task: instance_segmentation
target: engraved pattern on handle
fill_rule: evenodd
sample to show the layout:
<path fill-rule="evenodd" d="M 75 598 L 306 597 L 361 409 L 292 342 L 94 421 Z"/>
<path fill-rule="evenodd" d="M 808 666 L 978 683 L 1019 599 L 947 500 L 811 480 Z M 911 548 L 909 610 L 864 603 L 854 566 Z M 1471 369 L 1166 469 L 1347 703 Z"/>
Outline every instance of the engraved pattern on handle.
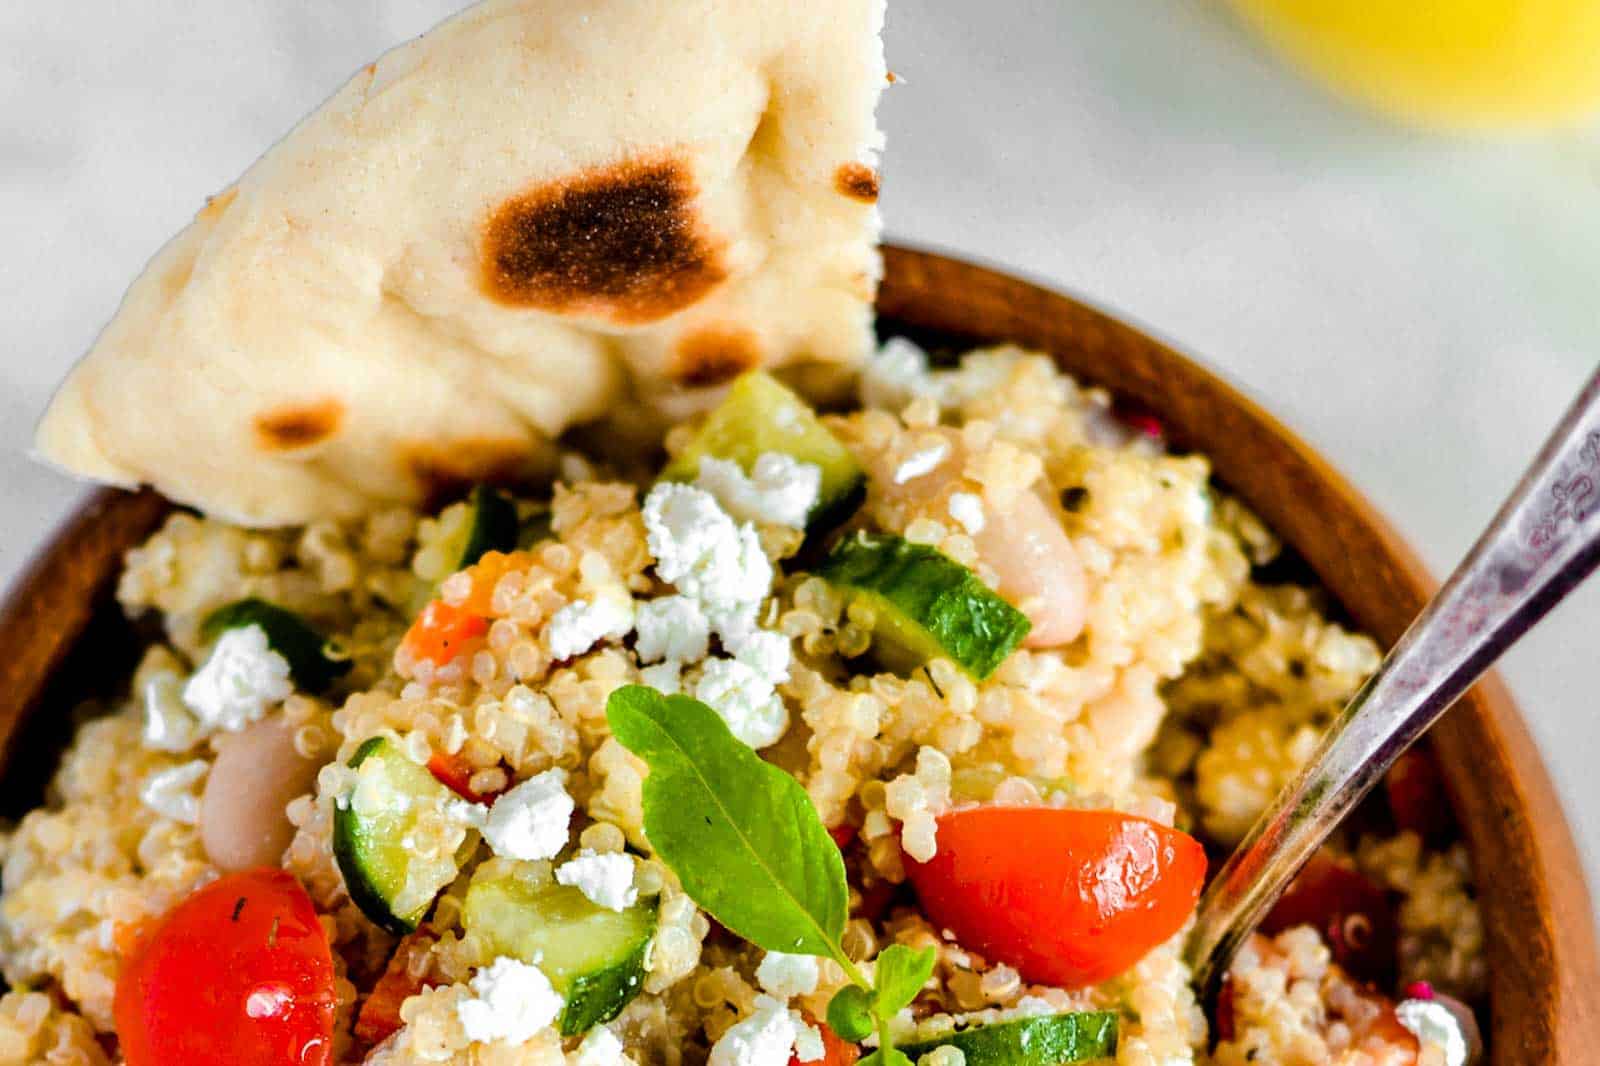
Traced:
<path fill-rule="evenodd" d="M 1235 953 L 1303 865 L 1396 760 L 1507 649 L 1600 564 L 1600 371 L 1598 367 L 1511 495 L 1458 568 L 1337 719 L 1298 777 L 1281 792 L 1211 883 L 1185 950 L 1203 996 L 1213 997 Z"/>

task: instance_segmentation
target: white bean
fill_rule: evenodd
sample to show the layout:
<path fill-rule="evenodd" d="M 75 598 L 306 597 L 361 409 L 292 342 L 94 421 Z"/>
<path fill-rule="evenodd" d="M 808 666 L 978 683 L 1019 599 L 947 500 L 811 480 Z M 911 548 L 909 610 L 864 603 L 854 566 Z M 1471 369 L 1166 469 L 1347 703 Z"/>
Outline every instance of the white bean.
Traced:
<path fill-rule="evenodd" d="M 1054 508 L 1034 491 L 1021 491 L 1004 511 L 987 502 L 984 524 L 973 540 L 983 561 L 995 572 L 1001 595 L 1024 612 L 1033 626 L 1024 644 L 1031 648 L 1052 647 L 1070 643 L 1082 632 L 1088 609 L 1088 586 L 1082 563 Z M 947 429 L 939 431 L 951 445 L 947 458 L 929 471 L 912 477 L 898 478 L 896 468 L 884 461 L 873 464 L 873 487 L 887 499 L 923 502 L 946 497 L 955 489 L 966 459 L 959 433 Z"/>
<path fill-rule="evenodd" d="M 217 757 L 208 777 L 201 801 L 200 834 L 209 860 L 225 872 L 279 865 L 295 831 L 284 810 L 293 798 L 312 791 L 321 762 L 303 756 L 295 749 L 296 726 L 281 711 L 219 741 Z"/>

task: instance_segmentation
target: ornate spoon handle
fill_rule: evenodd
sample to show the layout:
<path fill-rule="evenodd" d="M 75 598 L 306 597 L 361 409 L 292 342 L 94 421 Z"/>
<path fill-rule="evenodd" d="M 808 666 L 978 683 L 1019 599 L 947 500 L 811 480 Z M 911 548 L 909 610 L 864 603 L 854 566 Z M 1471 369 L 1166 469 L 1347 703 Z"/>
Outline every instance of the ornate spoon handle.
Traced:
<path fill-rule="evenodd" d="M 1202 900 L 1186 952 L 1203 995 L 1213 996 L 1234 955 L 1303 864 L 1397 759 L 1497 658 L 1600 564 L 1600 372 L 1597 368 L 1518 485 L 1462 563 L 1335 722 L 1297 779 L 1285 788 L 1217 875 Z"/>

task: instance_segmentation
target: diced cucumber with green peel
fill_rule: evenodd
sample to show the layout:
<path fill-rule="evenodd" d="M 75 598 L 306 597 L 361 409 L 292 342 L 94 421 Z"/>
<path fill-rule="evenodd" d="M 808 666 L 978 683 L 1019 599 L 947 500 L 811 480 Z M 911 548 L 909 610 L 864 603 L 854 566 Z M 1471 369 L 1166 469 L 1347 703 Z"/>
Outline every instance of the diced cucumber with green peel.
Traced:
<path fill-rule="evenodd" d="M 708 456 L 737 463 L 748 475 L 761 455 L 778 452 L 821 469 L 820 497 L 807 516 L 807 529 L 820 530 L 842 523 L 864 499 L 865 474 L 852 455 L 824 425 L 805 401 L 764 371 L 750 371 L 735 380 L 722 403 L 712 411 L 687 446 L 666 466 L 663 479 L 690 482 L 698 476 L 701 457 Z"/>
<path fill-rule="evenodd" d="M 287 661 L 295 685 L 304 691 L 320 693 L 351 668 L 350 661 L 332 658 L 327 654 L 325 638 L 296 613 L 258 598 L 247 598 L 224 606 L 212 612 L 201 624 L 201 637 L 210 642 L 231 629 L 259 626 L 265 634 L 269 647 Z"/>
<path fill-rule="evenodd" d="M 464 854 L 476 840 L 473 831 L 455 855 L 424 857 L 406 844 L 422 816 L 446 810 L 449 804 L 462 802 L 426 768 L 412 761 L 391 741 L 379 735 L 361 744 L 348 765 L 359 773 L 353 790 L 337 799 L 334 816 L 333 851 L 351 899 L 373 923 L 399 936 L 413 931 L 427 914 L 438 894 L 458 876 Z"/>
<path fill-rule="evenodd" d="M 511 552 L 518 547 L 520 526 L 516 505 L 510 497 L 489 486 L 480 484 L 474 487 L 466 502 L 469 512 L 464 524 L 443 547 L 445 558 L 451 560 L 455 572 L 476 564 L 489 551 Z"/>
<path fill-rule="evenodd" d="M 538 504 L 521 519 L 516 542 L 517 549 L 531 549 L 543 541 L 553 537 L 553 511 L 548 504 Z"/>
<path fill-rule="evenodd" d="M 947 658 L 975 680 L 986 680 L 1022 641 L 1031 628 L 1027 617 L 984 584 L 974 573 L 933 548 L 890 535 L 862 533 L 843 539 L 819 565 L 816 574 L 873 609 L 874 635 L 880 658 L 889 668 L 907 672 L 935 658 Z"/>
<path fill-rule="evenodd" d="M 995 1024 L 969 1027 L 932 1040 L 898 1047 L 912 1062 L 940 1047 L 951 1047 L 962 1051 L 967 1066 L 1052 1066 L 1114 1058 L 1118 1047 L 1119 1017 L 1114 1011 L 1094 1011 L 1038 1016 Z"/>
<path fill-rule="evenodd" d="M 645 955 L 657 925 L 657 900 L 652 897 L 618 913 L 594 904 L 578 888 L 551 883 L 535 884 L 515 874 L 474 878 L 466 894 L 461 921 L 465 931 L 478 939 L 492 956 L 508 956 L 539 967 L 566 1001 L 558 1025 L 563 1035 L 577 1035 L 615 1018 L 642 989 L 646 972 Z"/>

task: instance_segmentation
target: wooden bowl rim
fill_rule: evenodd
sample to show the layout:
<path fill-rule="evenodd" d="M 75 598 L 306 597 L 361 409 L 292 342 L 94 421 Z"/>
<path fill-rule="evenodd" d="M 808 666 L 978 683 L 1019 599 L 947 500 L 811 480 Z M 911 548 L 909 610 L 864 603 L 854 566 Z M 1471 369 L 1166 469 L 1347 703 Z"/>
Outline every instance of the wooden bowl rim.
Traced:
<path fill-rule="evenodd" d="M 1011 343 L 1048 352 L 1075 377 L 1148 409 L 1162 419 L 1175 446 L 1205 453 L 1231 488 L 1311 564 L 1328 590 L 1369 633 L 1390 644 L 1431 594 L 1434 581 L 1384 519 L 1337 471 L 1257 404 L 1190 358 L 1119 318 L 1078 299 L 988 266 L 889 244 L 878 302 L 879 318 L 904 329 L 971 343 Z M 1600 984 L 1593 919 L 1581 864 L 1552 786 L 1516 708 L 1501 683 L 1492 677 L 1478 686 L 1432 734 L 1473 855 L 1488 942 L 1492 1061 L 1574 1064 L 1587 1060 L 1600 1039 L 1595 990 Z M 99 490 L 45 542 L 0 603 L 0 740 L 8 766 L 11 743 L 114 585 L 122 551 L 143 539 L 170 509 L 156 494 Z M 1508 791 L 1490 796 L 1479 785 L 1495 780 Z"/>

